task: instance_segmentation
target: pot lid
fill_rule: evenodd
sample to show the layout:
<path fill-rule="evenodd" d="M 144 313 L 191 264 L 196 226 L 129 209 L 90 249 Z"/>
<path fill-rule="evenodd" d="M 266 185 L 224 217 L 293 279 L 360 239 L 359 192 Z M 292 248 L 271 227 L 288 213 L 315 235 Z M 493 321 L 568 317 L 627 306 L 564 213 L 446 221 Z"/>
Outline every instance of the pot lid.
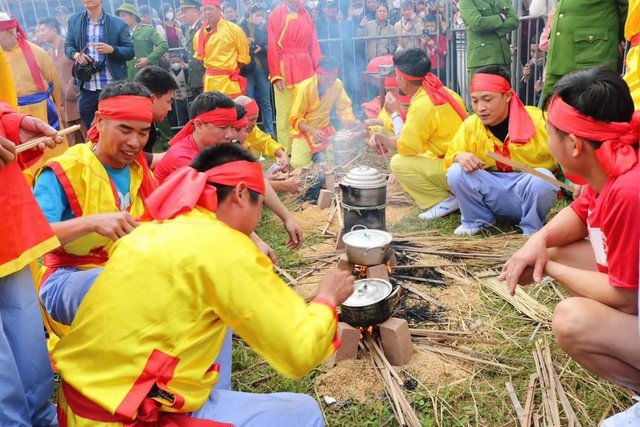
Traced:
<path fill-rule="evenodd" d="M 381 279 L 371 278 L 366 278 L 368 279 L 356 280 L 354 284 L 354 292 L 342 305 L 349 307 L 363 307 L 371 305 L 383 300 L 393 291 L 390 282 Z"/>
<path fill-rule="evenodd" d="M 363 228 L 365 229 L 354 229 L 360 225 L 355 225 L 352 230 L 343 236 L 343 241 L 347 246 L 366 249 L 380 247 L 387 245 L 392 242 L 392 236 L 390 233 L 380 230 Z"/>
<path fill-rule="evenodd" d="M 352 187 L 362 189 L 377 188 L 386 186 L 386 179 L 377 169 L 366 166 L 359 166 L 354 168 L 342 179 L 341 184 Z"/>

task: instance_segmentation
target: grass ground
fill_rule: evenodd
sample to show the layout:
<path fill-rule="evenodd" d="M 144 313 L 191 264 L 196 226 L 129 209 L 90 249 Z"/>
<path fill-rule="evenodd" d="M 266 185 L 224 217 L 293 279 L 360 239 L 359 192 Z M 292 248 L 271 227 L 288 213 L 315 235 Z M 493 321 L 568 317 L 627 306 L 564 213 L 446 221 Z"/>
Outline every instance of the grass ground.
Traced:
<path fill-rule="evenodd" d="M 480 294 L 479 302 L 470 307 L 458 308 L 458 316 L 451 316 L 451 322 L 482 324 L 483 337 L 499 342 L 499 346 L 473 345 L 474 350 L 487 352 L 509 358 L 511 366 L 518 368 L 517 372 L 483 368 L 468 363 L 461 366 L 466 375 L 456 381 L 427 384 L 420 382 L 414 391 L 405 390 L 411 399 L 423 426 L 519 426 L 513 406 L 504 385 L 511 380 L 523 407 L 530 375 L 536 371 L 532 353 L 536 344 L 531 339 L 537 324 L 516 311 L 502 299 L 486 289 L 474 289 Z M 317 391 L 317 379 L 330 369 L 323 365 L 300 381 L 289 380 L 279 375 L 239 339 L 235 339 L 233 355 L 233 386 L 235 390 L 265 393 L 285 391 L 307 393 L 320 401 L 329 426 L 397 426 L 389 401 L 384 394 L 372 394 L 365 402 L 354 399 L 347 399 L 331 406 L 326 406 Z M 596 426 L 601 419 L 630 405 L 629 392 L 590 375 L 573 362 L 558 348 L 549 327 L 541 327 L 536 334 L 536 340 L 548 340 L 554 365 L 571 404 L 583 426 Z M 278 255 L 281 268 L 299 267 L 302 262 L 298 254 L 285 248 L 281 224 L 273 217 L 267 216 L 256 232 L 273 247 Z M 459 224 L 459 215 L 454 215 L 426 224 L 418 219 L 416 210 L 389 228 L 391 233 L 434 229 L 446 239 Z M 538 285 L 527 289 L 529 293 L 552 310 L 559 297 L 554 287 Z M 511 224 L 500 222 L 486 233 L 492 234 L 513 232 L 517 229 Z M 323 240 L 314 232 L 306 234 L 305 245 L 313 245 Z M 561 201 L 556 204 L 552 215 L 567 204 Z M 543 406 L 537 393 L 535 405 Z M 410 379 L 410 374 L 403 370 L 405 378 Z M 352 387 L 357 387 L 357 374 Z M 361 375 L 374 375 L 371 371 Z"/>

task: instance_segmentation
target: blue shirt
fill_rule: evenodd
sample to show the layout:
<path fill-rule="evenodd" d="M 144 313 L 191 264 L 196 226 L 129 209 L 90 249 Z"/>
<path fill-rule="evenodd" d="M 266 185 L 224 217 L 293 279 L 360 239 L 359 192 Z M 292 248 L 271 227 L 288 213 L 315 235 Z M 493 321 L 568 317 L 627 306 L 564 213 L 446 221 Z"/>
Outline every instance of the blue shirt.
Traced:
<path fill-rule="evenodd" d="M 71 219 L 75 217 L 72 211 L 67 197 L 61 184 L 53 171 L 48 168 L 44 168 L 41 172 L 34 189 L 34 195 L 46 218 L 49 223 L 59 222 Z M 131 204 L 130 179 L 130 170 L 129 165 L 121 169 L 114 169 L 103 165 L 107 173 L 114 184 L 118 195 L 121 210 L 123 211 Z"/>
<path fill-rule="evenodd" d="M 99 42 L 104 43 L 104 12 L 96 23 L 92 22 L 89 14 L 87 14 L 86 38 L 87 42 L 86 54 L 90 56 L 102 66 L 99 72 L 93 75 L 90 81 L 85 83 L 84 89 L 92 91 L 102 90 L 106 85 L 110 83 L 113 79 L 106 65 L 106 55 L 98 52 L 93 43 Z"/>

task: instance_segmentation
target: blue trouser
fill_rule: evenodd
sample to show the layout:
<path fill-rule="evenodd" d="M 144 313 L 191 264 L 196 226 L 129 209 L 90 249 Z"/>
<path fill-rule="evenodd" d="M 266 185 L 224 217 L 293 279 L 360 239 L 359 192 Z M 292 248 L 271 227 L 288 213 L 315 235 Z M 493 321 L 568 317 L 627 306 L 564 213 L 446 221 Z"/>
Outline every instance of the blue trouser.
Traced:
<path fill-rule="evenodd" d="M 97 111 L 99 98 L 101 91 L 90 91 L 83 88 L 79 90 L 78 99 L 78 107 L 81 118 L 87 129 L 90 129 L 92 123 L 94 119 L 95 113 Z"/>
<path fill-rule="evenodd" d="M 542 228 L 546 217 L 557 198 L 558 187 L 530 174 L 521 172 L 491 172 L 484 170 L 478 170 L 471 173 L 464 172 L 458 163 L 454 163 L 447 171 L 447 179 L 451 192 L 457 197 L 462 217 L 462 224 L 467 227 L 482 227 L 488 224 L 494 224 L 496 215 L 520 220 L 519 225 L 525 235 L 530 235 Z M 553 178 L 552 172 L 542 168 L 535 169 Z"/>
<path fill-rule="evenodd" d="M 317 402 L 311 397 L 305 394 L 289 393 L 258 394 L 220 390 L 216 388 L 212 392 L 208 399 L 200 409 L 191 415 L 195 418 L 206 419 L 230 423 L 236 426 L 249 427 L 321 427 L 325 426 L 323 415 Z"/>
<path fill-rule="evenodd" d="M 53 374 L 45 342 L 44 328 L 38 303 L 36 297 L 33 279 L 29 266 L 20 271 L 0 278 L 0 427 L 46 426 L 55 421 L 55 407 L 49 400 L 53 392 Z"/>
<path fill-rule="evenodd" d="M 97 268 L 86 270 L 81 270 L 71 267 L 63 267 L 55 270 L 41 286 L 39 294 L 40 299 L 46 311 L 52 319 L 65 325 L 71 325 L 72 322 L 83 299 L 104 268 Z M 216 389 L 230 390 L 231 386 L 232 348 L 232 330 L 228 328 L 223 346 L 215 362 L 220 364 L 219 380 Z"/>
<path fill-rule="evenodd" d="M 263 129 L 265 133 L 272 135 L 274 134 L 273 120 L 273 111 L 271 99 L 271 84 L 264 68 L 257 67 L 245 76 L 247 79 L 247 87 L 246 92 L 248 97 L 256 99 L 262 115 Z"/>

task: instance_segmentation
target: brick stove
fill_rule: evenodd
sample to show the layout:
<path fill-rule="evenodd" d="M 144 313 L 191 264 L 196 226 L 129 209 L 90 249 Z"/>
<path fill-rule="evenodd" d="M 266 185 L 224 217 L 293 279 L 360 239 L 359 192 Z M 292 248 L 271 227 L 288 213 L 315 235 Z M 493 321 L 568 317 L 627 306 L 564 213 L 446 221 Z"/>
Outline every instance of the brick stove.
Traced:
<path fill-rule="evenodd" d="M 341 348 L 328 359 L 327 363 L 332 365 L 338 361 L 357 357 L 359 344 L 364 334 L 379 335 L 381 340 L 384 353 L 389 362 L 395 366 L 406 365 L 410 360 L 413 353 L 413 346 L 407 322 L 405 319 L 392 317 L 381 323 L 367 328 L 360 328 L 352 326 L 344 322 L 338 322 L 338 332 L 341 342 Z M 397 265 L 395 254 L 391 249 L 386 263 L 372 266 L 361 266 L 350 263 L 345 253 L 341 256 L 337 267 L 342 270 L 350 272 L 358 279 L 367 278 L 375 278 L 389 281 L 389 273 L 393 266 Z"/>

